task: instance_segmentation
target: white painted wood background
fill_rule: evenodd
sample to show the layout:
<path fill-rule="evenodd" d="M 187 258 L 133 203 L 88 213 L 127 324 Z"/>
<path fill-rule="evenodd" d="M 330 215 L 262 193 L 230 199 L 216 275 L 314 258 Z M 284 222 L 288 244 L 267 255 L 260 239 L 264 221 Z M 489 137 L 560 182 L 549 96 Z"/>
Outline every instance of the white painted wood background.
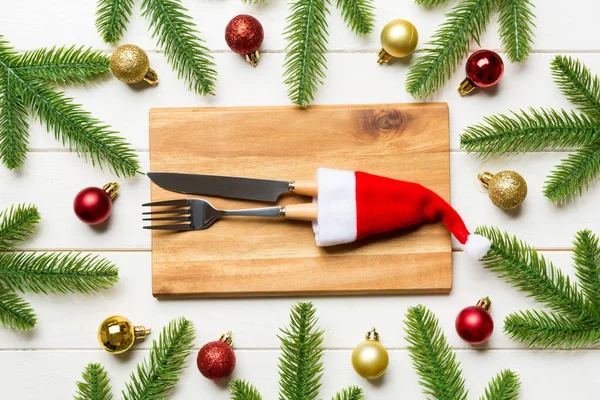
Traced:
<path fill-rule="evenodd" d="M 141 229 L 140 204 L 150 199 L 150 184 L 144 176 L 122 181 L 112 217 L 105 229 L 97 230 L 80 223 L 73 214 L 71 203 L 78 190 L 89 185 L 99 186 L 115 178 L 97 170 L 64 149 L 35 121 L 31 127 L 31 151 L 23 169 L 12 173 L 0 167 L 0 208 L 23 202 L 38 204 L 43 220 L 36 235 L 21 246 L 28 250 L 84 250 L 98 253 L 114 261 L 120 269 L 121 280 L 112 290 L 93 296 L 26 296 L 40 316 L 35 331 L 23 335 L 0 329 L 0 396 L 4 399 L 69 399 L 76 391 L 75 382 L 88 362 L 101 362 L 110 374 L 115 394 L 119 392 L 138 361 L 147 355 L 151 339 L 139 344 L 125 356 L 112 356 L 99 349 L 95 332 L 102 318 L 118 313 L 154 329 L 153 339 L 170 319 L 183 315 L 194 322 L 197 329 L 196 348 L 232 329 L 239 363 L 233 378 L 245 378 L 256 384 L 266 400 L 277 398 L 277 329 L 287 323 L 290 305 L 299 300 L 313 300 L 319 310 L 320 324 L 326 331 L 325 373 L 321 397 L 330 398 L 337 389 L 354 383 L 365 389 L 367 399 L 424 399 L 405 346 L 403 320 L 407 307 L 421 303 L 435 311 L 463 367 L 471 399 L 480 397 L 489 379 L 502 369 L 510 368 L 522 375 L 521 399 L 598 399 L 597 371 L 600 355 L 597 349 L 566 351 L 531 349 L 511 342 L 502 332 L 502 321 L 509 312 L 539 306 L 458 251 L 454 252 L 454 289 L 449 296 L 412 296 L 193 300 L 159 301 L 151 296 L 150 234 Z M 531 106 L 570 107 L 550 78 L 549 63 L 556 54 L 568 53 L 583 60 L 593 71 L 600 73 L 600 47 L 597 17 L 600 7 L 591 0 L 572 0 L 568 2 L 533 0 L 537 7 L 537 36 L 533 53 L 523 65 L 506 64 L 506 73 L 498 88 L 460 99 L 455 89 L 463 78 L 461 68 L 434 99 L 450 104 L 452 202 L 472 228 L 480 224 L 498 225 L 535 245 L 567 272 L 572 274 L 570 248 L 575 232 L 587 227 L 600 234 L 599 189 L 593 187 L 585 196 L 564 207 L 553 206 L 541 194 L 545 173 L 567 154 L 546 152 L 484 162 L 459 150 L 459 136 L 465 126 L 480 121 L 484 115 Z M 138 8 L 122 43 L 134 43 L 146 49 L 161 80 L 158 87 L 138 90 L 111 78 L 97 84 L 65 89 L 86 108 L 121 132 L 138 151 L 144 171 L 148 166 L 148 112 L 151 107 L 258 105 L 289 105 L 281 75 L 285 44 L 281 35 L 287 13 L 286 0 L 270 0 L 261 6 L 243 5 L 240 0 L 184 0 L 214 55 L 220 72 L 215 97 L 201 97 L 188 92 L 184 82 L 178 81 L 147 31 L 147 22 L 140 18 Z M 377 26 L 373 35 L 360 39 L 346 29 L 336 9 L 331 8 L 327 81 L 317 95 L 316 104 L 403 102 L 413 101 L 403 88 L 408 63 L 401 61 L 382 66 L 376 64 L 379 31 L 388 20 L 405 17 L 417 26 L 422 44 L 442 21 L 446 7 L 429 11 L 406 0 L 377 0 Z M 19 51 L 54 45 L 90 45 L 110 52 L 112 47 L 103 44 L 94 27 L 95 0 L 0 0 L 0 31 Z M 505 213 L 493 206 L 475 178 L 483 169 L 494 172 L 508 168 L 521 172 L 529 184 L 529 198 L 518 213 Z M 226 47 L 222 33 L 229 19 L 240 13 L 252 13 L 262 22 L 266 34 L 259 66 L 255 70 Z M 473 349 L 461 341 L 454 332 L 454 319 L 459 310 L 485 295 L 492 297 L 496 331 L 485 349 Z M 350 352 L 371 326 L 376 326 L 392 357 L 385 379 L 375 382 L 362 381 L 351 368 Z M 226 385 L 204 380 L 195 368 L 195 351 L 172 399 L 229 399 Z M 501 52 L 494 17 L 481 45 Z"/>

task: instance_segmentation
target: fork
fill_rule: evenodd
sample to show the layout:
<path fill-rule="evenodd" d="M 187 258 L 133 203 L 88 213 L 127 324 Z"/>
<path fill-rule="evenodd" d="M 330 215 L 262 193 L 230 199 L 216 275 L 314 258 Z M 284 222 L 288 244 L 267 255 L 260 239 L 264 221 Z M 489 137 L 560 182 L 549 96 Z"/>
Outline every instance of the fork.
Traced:
<path fill-rule="evenodd" d="M 158 211 L 144 212 L 143 215 L 152 215 L 152 217 L 142 219 L 146 221 L 181 222 L 173 224 L 143 226 L 145 229 L 184 231 L 191 230 L 200 230 L 207 229 L 219 219 L 223 217 L 237 216 L 256 217 L 275 217 L 296 220 L 312 221 L 317 219 L 317 203 L 306 203 L 283 206 L 234 210 L 220 210 L 211 205 L 208 201 L 200 199 L 185 199 L 181 200 L 176 200 L 156 202 L 143 204 L 142 206 L 159 206 L 174 207 L 167 209 Z"/>

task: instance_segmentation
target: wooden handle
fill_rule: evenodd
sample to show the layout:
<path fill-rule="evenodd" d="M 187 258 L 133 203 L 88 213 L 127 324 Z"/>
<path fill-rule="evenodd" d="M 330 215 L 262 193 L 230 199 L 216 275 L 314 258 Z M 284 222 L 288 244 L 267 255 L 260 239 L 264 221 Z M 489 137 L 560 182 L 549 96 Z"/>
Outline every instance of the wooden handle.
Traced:
<path fill-rule="evenodd" d="M 317 203 L 303 203 L 290 205 L 285 206 L 285 216 L 287 219 L 309 221 L 313 221 L 317 220 L 318 212 L 318 208 Z"/>
<path fill-rule="evenodd" d="M 318 185 L 316 180 L 300 180 L 294 182 L 294 193 L 301 195 L 316 197 L 318 193 Z"/>

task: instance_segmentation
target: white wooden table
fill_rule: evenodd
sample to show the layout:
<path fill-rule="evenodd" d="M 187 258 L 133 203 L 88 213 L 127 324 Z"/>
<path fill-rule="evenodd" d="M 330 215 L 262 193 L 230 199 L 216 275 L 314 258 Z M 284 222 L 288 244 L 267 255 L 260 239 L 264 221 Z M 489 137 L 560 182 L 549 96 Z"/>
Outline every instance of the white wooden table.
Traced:
<path fill-rule="evenodd" d="M 141 230 L 140 205 L 150 199 L 150 183 L 144 176 L 123 180 L 110 222 L 105 229 L 97 230 L 78 222 L 72 211 L 73 196 L 85 186 L 99 186 L 115 178 L 94 168 L 63 148 L 35 121 L 31 128 L 31 151 L 23 169 L 14 173 L 0 167 L 0 208 L 25 201 L 39 206 L 43 219 L 36 235 L 21 246 L 28 250 L 83 250 L 98 253 L 114 261 L 120 269 L 120 282 L 111 290 L 95 296 L 26 296 L 40 316 L 35 331 L 22 335 L 0 328 L 0 397 L 7 399 L 68 399 L 76 392 L 75 382 L 88 362 L 102 362 L 111 377 L 115 395 L 119 392 L 138 361 L 148 354 L 149 339 L 122 357 L 113 356 L 100 349 L 95 336 L 99 321 L 114 313 L 155 329 L 156 334 L 172 318 L 183 315 L 197 326 L 196 349 L 228 330 L 233 330 L 238 362 L 233 378 L 246 378 L 257 385 L 265 399 L 277 399 L 278 328 L 287 323 L 290 305 L 299 300 L 314 302 L 319 310 L 321 328 L 326 330 L 325 374 L 321 396 L 329 399 L 337 389 L 354 383 L 365 389 L 367 399 L 423 399 L 404 341 L 403 320 L 407 307 L 421 303 L 435 311 L 463 366 L 471 398 L 478 398 L 490 378 L 503 368 L 510 368 L 522 375 L 521 399 L 598 399 L 597 369 L 600 358 L 598 349 L 563 351 L 528 349 L 509 340 L 502 332 L 502 321 L 510 311 L 540 306 L 458 251 L 454 252 L 454 288 L 451 295 L 362 297 L 193 300 L 159 301 L 151 296 L 150 232 Z M 569 53 L 583 60 L 595 72 L 600 74 L 600 31 L 597 19 L 600 6 L 589 0 L 572 0 L 568 2 L 533 0 L 537 7 L 537 37 L 533 53 L 523 65 L 508 65 L 499 88 L 460 99 L 455 89 L 463 78 L 461 69 L 432 100 L 449 102 L 451 118 L 452 202 L 472 228 L 480 224 L 498 225 L 535 245 L 567 272 L 572 273 L 570 247 L 576 231 L 589 227 L 600 235 L 600 190 L 593 188 L 583 197 L 562 208 L 554 206 L 542 196 L 543 177 L 566 153 L 546 152 L 484 162 L 459 150 L 459 136 L 465 126 L 480 121 L 484 115 L 531 106 L 570 107 L 551 80 L 549 64 L 555 54 Z M 148 169 L 148 112 L 151 107 L 265 105 L 289 105 L 281 75 L 285 44 L 281 35 L 288 9 L 285 0 L 271 0 L 260 6 L 243 5 L 240 0 L 185 0 L 218 64 L 219 79 L 215 97 L 200 97 L 187 91 L 185 83 L 178 80 L 151 38 L 137 8 L 123 43 L 134 43 L 146 49 L 161 80 L 158 87 L 138 91 L 112 78 L 100 83 L 65 90 L 86 108 L 121 132 L 138 152 L 144 171 Z M 377 32 L 362 40 L 346 29 L 337 10 L 331 9 L 328 80 L 315 99 L 317 104 L 403 102 L 414 101 L 403 89 L 408 64 L 402 62 L 381 66 L 376 63 L 380 29 L 389 20 L 402 17 L 415 23 L 423 43 L 443 19 L 443 9 L 428 11 L 407 0 L 377 0 Z M 0 32 L 19 50 L 66 44 L 90 45 L 110 52 L 111 47 L 103 44 L 94 27 L 95 0 L 0 0 Z M 530 194 L 519 214 L 506 214 L 492 205 L 475 176 L 483 170 L 497 171 L 508 168 L 521 172 L 529 184 Z M 453 321 L 459 310 L 486 295 L 492 297 L 496 330 L 485 351 L 474 350 L 457 338 Z M 255 69 L 227 48 L 222 34 L 229 19 L 240 13 L 252 13 L 262 22 L 266 34 L 259 66 Z M 350 353 L 371 326 L 376 326 L 392 358 L 384 380 L 374 383 L 361 380 L 351 368 Z M 229 399 L 226 384 L 216 384 L 203 378 L 195 368 L 195 351 L 172 399 Z M 500 50 L 495 21 L 482 41 L 483 47 Z"/>

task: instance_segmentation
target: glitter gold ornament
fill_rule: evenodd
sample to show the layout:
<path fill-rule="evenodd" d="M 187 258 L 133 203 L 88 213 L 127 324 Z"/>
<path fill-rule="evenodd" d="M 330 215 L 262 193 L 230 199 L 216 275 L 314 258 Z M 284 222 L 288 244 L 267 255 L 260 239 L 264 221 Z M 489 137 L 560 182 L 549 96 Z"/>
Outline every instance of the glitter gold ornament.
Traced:
<path fill-rule="evenodd" d="M 152 331 L 142 326 L 134 326 L 129 319 L 121 316 L 112 316 L 105 319 L 101 324 L 98 330 L 98 339 L 103 348 L 108 352 L 114 354 L 120 354 L 130 349 L 136 340 L 145 338 Z"/>
<path fill-rule="evenodd" d="M 150 68 L 149 59 L 145 51 L 141 48 L 131 44 L 126 44 L 115 49 L 110 59 L 110 68 L 116 78 L 128 84 L 132 84 L 144 81 L 152 85 L 158 83 L 158 77 L 156 72 Z"/>
<path fill-rule="evenodd" d="M 366 335 L 366 339 L 354 348 L 352 355 L 352 365 L 356 372 L 362 377 L 366 379 L 375 379 L 381 377 L 386 371 L 389 361 L 389 356 L 387 351 L 383 345 L 379 342 L 379 335 L 373 327 Z"/>
<path fill-rule="evenodd" d="M 488 172 L 480 173 L 478 177 L 480 181 L 488 190 L 489 196 L 492 202 L 497 206 L 503 209 L 513 209 L 520 206 L 527 196 L 527 184 L 524 178 L 516 172 L 512 171 L 503 171 L 496 174 L 492 174 Z"/>
<path fill-rule="evenodd" d="M 415 49 L 418 43 L 418 32 L 414 25 L 408 21 L 400 19 L 396 19 L 386 24 L 382 30 L 380 38 L 382 47 L 378 53 L 378 63 L 386 63 L 393 57 L 405 57 L 411 54 Z"/>

